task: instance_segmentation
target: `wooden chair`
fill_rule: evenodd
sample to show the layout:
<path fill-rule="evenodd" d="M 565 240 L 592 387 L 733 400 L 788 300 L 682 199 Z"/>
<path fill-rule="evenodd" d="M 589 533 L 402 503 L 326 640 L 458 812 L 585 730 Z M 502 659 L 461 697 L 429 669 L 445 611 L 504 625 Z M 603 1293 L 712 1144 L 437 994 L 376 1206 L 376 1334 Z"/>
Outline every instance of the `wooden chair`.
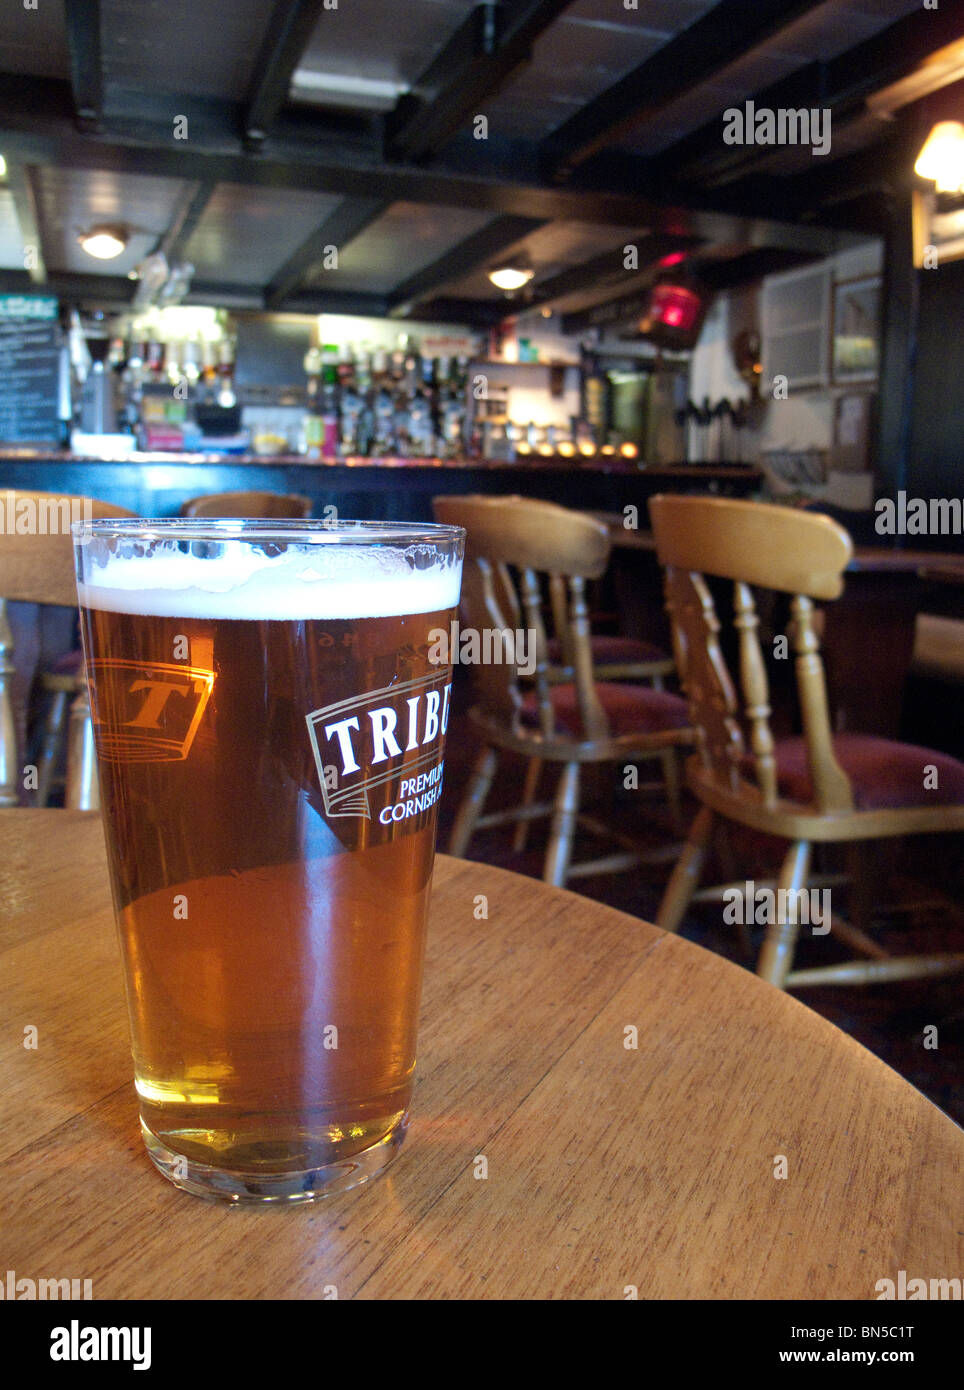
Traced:
<path fill-rule="evenodd" d="M 629 838 L 578 812 L 582 765 L 658 758 L 691 739 L 684 702 L 676 695 L 644 685 L 598 682 L 593 671 L 585 585 L 605 572 L 611 547 L 606 527 L 590 518 L 554 505 L 521 498 L 436 497 L 434 509 L 439 520 L 467 528 L 467 553 L 460 610 L 464 626 L 482 634 L 525 629 L 535 640 L 534 672 L 526 683 L 515 661 L 491 661 L 474 664 L 471 671 L 477 702 L 469 716 L 484 745 L 453 827 L 448 850 L 462 856 L 476 828 L 552 816 L 552 827 L 543 876 L 546 882 L 562 887 L 568 878 L 622 869 L 666 855 L 646 853 Z M 500 750 L 563 766 L 555 801 L 537 805 L 529 787 L 522 807 L 486 816 L 481 814 L 494 778 Z M 556 615 L 572 657 L 573 681 L 551 680 L 543 596 L 553 575 L 564 585 L 565 601 Z M 623 852 L 573 866 L 571 856 L 577 822 L 593 833 L 622 844 Z"/>
<path fill-rule="evenodd" d="M 673 658 L 656 644 L 629 637 L 590 633 L 589 640 L 595 678 L 600 681 L 645 681 L 656 689 L 664 689 L 664 678 L 676 675 Z M 547 634 L 548 680 L 552 683 L 565 683 L 574 681 L 574 656 L 567 613 L 568 600 L 563 575 L 548 575 L 547 587 L 552 624 Z M 674 830 L 682 834 L 679 773 L 675 748 L 669 747 L 661 752 L 663 786 L 670 809 Z M 543 769 L 542 760 L 533 757 L 527 767 L 523 805 L 534 803 Z M 532 515 L 539 506 L 545 507 L 549 525 L 557 505 L 514 496 L 500 499 L 508 506 L 525 499 Z M 517 823 L 512 849 L 520 854 L 526 847 L 530 822 L 524 819 Z"/>
<path fill-rule="evenodd" d="M 795 509 L 731 500 L 656 495 L 648 503 L 658 554 L 665 571 L 666 594 L 678 667 L 697 735 L 697 751 L 687 764 L 687 783 L 702 805 L 664 894 L 657 921 L 663 929 L 675 932 L 695 891 L 716 820 L 731 821 L 789 842 L 776 887 L 796 893 L 807 887 L 812 845 L 964 830 L 964 765 L 938 752 L 865 735 L 832 735 L 814 601 L 838 598 L 853 547 L 846 531 L 829 518 Z M 846 983 L 868 983 L 941 974 L 964 968 L 964 954 L 892 958 L 863 930 L 832 914 L 830 929 L 870 960 L 793 971 L 797 912 L 784 912 L 788 920 L 769 923 L 756 972 L 778 987 Z M 768 680 L 752 586 L 791 595 L 791 627 L 803 736 L 776 742 L 771 734 Z M 730 675 L 718 639 L 720 626 L 705 575 L 733 581 L 739 684 Z M 740 689 L 749 745 L 741 726 Z M 720 896 L 724 889 L 713 889 L 700 896 Z"/>
<path fill-rule="evenodd" d="M 17 490 L 17 502 L 32 508 L 45 533 L 18 534 L 7 527 L 0 534 L 0 783 L 0 808 L 19 805 L 18 789 L 22 774 L 11 688 L 14 672 L 12 636 L 7 615 L 7 601 L 14 601 L 77 608 L 77 597 L 70 520 L 91 517 L 129 517 L 135 514 L 109 503 L 86 499 L 82 497 Z M 41 678 L 43 684 L 53 695 L 52 710 L 47 722 L 38 772 L 38 804 L 43 804 L 51 781 L 51 768 L 60 744 L 68 698 L 72 696 L 68 733 L 66 803 L 70 809 L 95 809 L 99 804 L 87 685 L 81 653 L 75 653 L 56 671 Z"/>
<path fill-rule="evenodd" d="M 180 514 L 185 517 L 274 518 L 306 518 L 310 516 L 313 504 L 310 498 L 295 494 L 278 494 L 266 491 L 251 490 L 200 495 L 185 501 L 180 510 Z"/>

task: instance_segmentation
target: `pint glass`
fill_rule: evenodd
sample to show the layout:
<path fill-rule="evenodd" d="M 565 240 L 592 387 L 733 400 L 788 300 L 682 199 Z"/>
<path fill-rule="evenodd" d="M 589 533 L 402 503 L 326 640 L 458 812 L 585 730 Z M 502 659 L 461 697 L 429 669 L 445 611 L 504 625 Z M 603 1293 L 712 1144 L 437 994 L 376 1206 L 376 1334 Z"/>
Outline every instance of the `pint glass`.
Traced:
<path fill-rule="evenodd" d="M 143 1137 L 153 1162 L 174 1184 L 200 1195 L 236 1201 L 299 1201 L 353 1186 L 379 1173 L 396 1154 L 404 1136 L 412 1088 L 425 928 L 451 691 L 446 635 L 458 601 L 464 532 L 454 527 L 389 524 L 204 520 L 138 521 L 107 519 L 75 526 L 78 586 L 112 888 L 124 964 Z"/>

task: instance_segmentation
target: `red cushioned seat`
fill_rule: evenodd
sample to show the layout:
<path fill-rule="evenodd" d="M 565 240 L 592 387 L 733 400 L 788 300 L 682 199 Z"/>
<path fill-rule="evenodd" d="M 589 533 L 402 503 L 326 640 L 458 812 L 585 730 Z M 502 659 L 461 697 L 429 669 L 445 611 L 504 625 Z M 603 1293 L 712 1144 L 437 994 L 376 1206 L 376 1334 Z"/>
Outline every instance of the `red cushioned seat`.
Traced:
<path fill-rule="evenodd" d="M 613 736 L 658 732 L 689 726 L 687 703 L 677 695 L 649 687 L 597 681 L 595 688 L 607 716 Z M 575 737 L 584 737 L 579 711 L 575 684 L 560 684 L 550 688 L 550 697 L 558 730 Z M 530 692 L 522 704 L 522 721 L 530 727 L 538 727 L 538 700 L 535 692 Z"/>
<path fill-rule="evenodd" d="M 950 756 L 930 749 L 863 734 L 841 734 L 833 738 L 835 757 L 851 781 L 856 810 L 875 810 L 955 804 L 964 806 L 964 764 Z M 804 738 L 796 738 L 778 742 L 775 751 L 779 792 L 782 796 L 801 803 L 811 803 L 813 794 Z M 932 789 L 924 788 L 925 766 L 936 767 L 938 785 Z M 752 759 L 746 759 L 746 776 L 753 778 Z"/>
<path fill-rule="evenodd" d="M 601 635 L 591 637 L 590 642 L 593 661 L 595 665 L 665 661 L 669 659 L 667 653 L 654 644 L 626 637 Z M 556 638 L 550 638 L 547 644 L 548 656 L 551 663 L 561 664 L 564 659 L 562 643 Z"/>

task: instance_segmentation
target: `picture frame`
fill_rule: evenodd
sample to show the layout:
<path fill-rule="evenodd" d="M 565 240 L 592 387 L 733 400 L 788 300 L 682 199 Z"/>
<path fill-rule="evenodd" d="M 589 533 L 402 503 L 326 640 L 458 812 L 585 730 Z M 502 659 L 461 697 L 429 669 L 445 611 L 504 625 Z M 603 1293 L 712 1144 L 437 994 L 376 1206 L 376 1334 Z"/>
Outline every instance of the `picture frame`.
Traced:
<path fill-rule="evenodd" d="M 831 367 L 833 383 L 838 385 L 876 381 L 879 371 L 880 343 L 880 306 L 881 278 L 875 275 L 834 283 L 832 298 Z"/>

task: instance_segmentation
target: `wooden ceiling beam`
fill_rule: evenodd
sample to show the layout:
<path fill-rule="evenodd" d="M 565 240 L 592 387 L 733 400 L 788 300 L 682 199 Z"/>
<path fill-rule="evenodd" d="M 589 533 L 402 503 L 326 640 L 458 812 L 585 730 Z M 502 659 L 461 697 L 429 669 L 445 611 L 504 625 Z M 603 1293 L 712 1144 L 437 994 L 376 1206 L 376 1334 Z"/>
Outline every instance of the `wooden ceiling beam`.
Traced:
<path fill-rule="evenodd" d="M 473 165 L 436 163 L 430 168 L 387 162 L 362 135 L 347 136 L 340 126 L 319 118 L 279 119 L 271 144 L 257 155 L 245 150 L 237 132 L 236 107 L 207 101 L 190 120 L 190 139 L 171 140 L 170 111 L 195 109 L 177 98 L 154 97 L 151 117 L 111 121 L 102 131 L 76 131 L 68 86 L 57 81 L 0 74 L 0 146 L 8 156 L 26 162 L 145 175 L 319 192 L 351 198 L 466 207 L 541 220 L 562 219 L 671 232 L 724 241 L 752 237 L 755 243 L 830 251 L 839 243 L 839 233 L 756 216 L 751 227 L 737 214 L 675 203 L 627 190 L 647 187 L 649 167 L 645 161 L 629 159 L 619 182 L 608 187 L 558 187 L 507 174 L 505 163 L 494 164 L 481 148 Z"/>
<path fill-rule="evenodd" d="M 653 265 L 672 252 L 691 251 L 702 244 L 699 238 L 662 234 L 627 238 L 627 244 L 531 285 L 526 307 L 544 307 L 575 294 L 598 289 L 600 298 L 612 298 L 605 293 L 618 287 L 624 292 L 638 284 L 640 275 L 648 273 Z M 626 267 L 627 249 L 631 244 L 635 250 L 635 267 Z"/>
<path fill-rule="evenodd" d="M 396 314 L 402 308 L 436 294 L 439 289 L 470 274 L 480 266 L 502 254 L 511 246 L 546 224 L 544 220 L 507 215 L 496 218 L 463 240 L 436 260 L 396 286 L 388 298 Z"/>
<path fill-rule="evenodd" d="M 709 81 L 725 67 L 767 41 L 825 1 L 819 0 L 721 0 L 708 12 L 661 47 L 636 68 L 583 107 L 547 137 L 543 144 L 544 157 L 556 180 L 565 180 L 579 164 L 660 114 L 682 96 Z"/>
<path fill-rule="evenodd" d="M 44 285 L 48 279 L 44 252 L 42 218 L 34 171 L 27 165 L 7 159 L 7 187 L 12 196 L 15 213 L 23 245 L 23 262 L 28 283 L 34 285 Z"/>
<path fill-rule="evenodd" d="M 266 139 L 288 96 L 293 75 L 325 8 L 324 0 L 277 0 L 259 53 L 253 69 L 254 77 L 248 93 L 243 120 L 245 140 L 256 147 Z"/>
<path fill-rule="evenodd" d="M 279 309 L 302 284 L 311 271 L 322 261 L 332 246 L 339 253 L 387 211 L 390 204 L 378 199 L 344 199 L 275 273 L 265 292 L 266 308 Z M 333 283 L 337 283 L 337 270 L 332 270 Z"/>
<path fill-rule="evenodd" d="M 842 122 L 865 113 L 870 96 L 915 70 L 927 57 L 960 36 L 960 14 L 950 9 L 919 9 L 826 62 L 814 61 L 749 97 L 756 107 L 773 110 L 824 107 L 831 109 L 831 123 L 838 131 Z M 722 139 L 723 119 L 718 116 L 667 149 L 653 161 L 655 175 L 670 178 L 677 190 L 691 184 L 712 190 L 742 178 L 773 151 L 766 147 L 725 145 Z"/>
<path fill-rule="evenodd" d="M 511 4 L 490 2 L 477 4 L 385 120 L 385 148 L 390 157 L 421 161 L 438 152 L 452 135 L 471 118 L 531 57 L 533 43 L 566 9 L 573 0 L 512 0 Z"/>
<path fill-rule="evenodd" d="M 102 119 L 104 104 L 104 84 L 101 45 L 100 0 L 63 0 L 67 42 L 70 61 L 72 91 L 77 120 L 81 128 L 96 128 Z"/>
<path fill-rule="evenodd" d="M 183 257 L 189 240 L 208 206 L 216 186 L 213 181 L 200 181 L 189 185 L 175 207 L 169 226 L 154 248 L 154 252 L 163 254 L 171 266 Z"/>

